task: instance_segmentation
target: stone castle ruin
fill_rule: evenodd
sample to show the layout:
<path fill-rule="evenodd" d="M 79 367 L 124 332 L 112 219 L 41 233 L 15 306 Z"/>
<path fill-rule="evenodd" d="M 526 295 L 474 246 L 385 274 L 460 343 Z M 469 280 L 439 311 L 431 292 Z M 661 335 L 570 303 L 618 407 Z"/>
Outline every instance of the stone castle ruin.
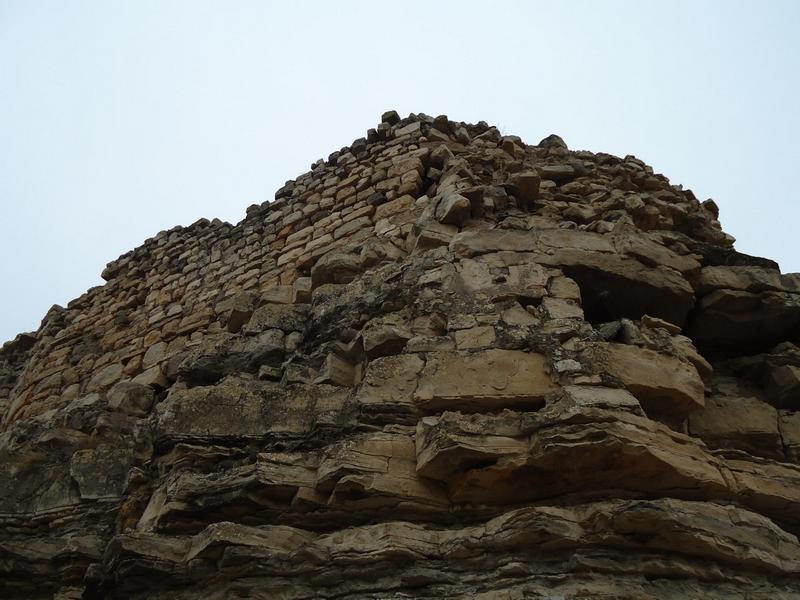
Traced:
<path fill-rule="evenodd" d="M 0 349 L 0 598 L 349 600 L 417 598 L 500 599 L 657 598 L 800 599 L 800 280 L 800 275 L 782 275 L 776 262 L 739 253 L 720 226 L 715 202 L 701 202 L 635 157 L 570 150 L 557 135 L 530 146 L 489 126 L 389 111 L 377 127 L 277 191 L 275 201 L 251 207 L 238 225 L 206 220 L 164 231 L 106 266 L 105 284 L 46 314 L 38 331 L 19 335 Z"/>

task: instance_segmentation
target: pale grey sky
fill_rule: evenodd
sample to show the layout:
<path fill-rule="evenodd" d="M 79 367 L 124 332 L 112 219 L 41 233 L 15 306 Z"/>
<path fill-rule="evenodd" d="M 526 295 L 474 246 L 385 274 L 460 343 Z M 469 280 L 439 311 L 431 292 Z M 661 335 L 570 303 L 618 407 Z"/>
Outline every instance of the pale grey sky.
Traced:
<path fill-rule="evenodd" d="M 35 328 L 52 303 L 64 304 L 101 280 L 103 265 L 161 230 L 207 217 L 239 222 L 248 205 L 268 200 L 283 182 L 307 170 L 312 162 L 364 135 L 386 109 L 448 115 L 454 120 L 491 122 L 533 144 L 552 132 L 561 135 L 571 148 L 638 156 L 671 179 L 720 204 L 723 227 L 737 238 L 739 251 L 776 258 L 785 271 L 800 271 L 800 254 L 794 244 L 800 228 L 796 187 L 799 155 L 800 1 L 618 1 L 364 2 L 148 0 L 0 0 L 0 341 Z"/>

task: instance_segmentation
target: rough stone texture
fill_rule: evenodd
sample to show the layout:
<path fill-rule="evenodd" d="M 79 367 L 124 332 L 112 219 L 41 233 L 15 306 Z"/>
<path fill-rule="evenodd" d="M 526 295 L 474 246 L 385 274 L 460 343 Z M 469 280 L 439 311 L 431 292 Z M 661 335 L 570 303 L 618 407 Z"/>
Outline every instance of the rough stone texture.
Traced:
<path fill-rule="evenodd" d="M 636 158 L 570 150 L 557 135 L 530 146 L 489 126 L 387 111 L 377 127 L 277 191 L 275 201 L 251 207 L 239 225 L 203 220 L 159 234 L 105 267 L 106 284 L 48 312 L 38 331 L 19 335 L 0 349 L 0 596 L 7 598 L 231 598 L 300 599 L 471 598 L 709 598 L 800 598 L 800 276 L 780 273 L 775 262 L 738 253 L 719 225 L 716 202 L 701 202 Z"/>

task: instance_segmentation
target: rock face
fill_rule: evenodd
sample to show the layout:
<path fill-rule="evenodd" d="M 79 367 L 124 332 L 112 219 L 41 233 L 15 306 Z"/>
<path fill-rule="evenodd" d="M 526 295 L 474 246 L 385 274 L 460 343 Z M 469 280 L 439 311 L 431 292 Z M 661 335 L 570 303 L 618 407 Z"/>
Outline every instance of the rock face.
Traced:
<path fill-rule="evenodd" d="M 0 595 L 4 598 L 262 598 L 266 599 L 521 598 L 799 598 L 800 582 L 800 276 L 781 274 L 775 262 L 738 253 L 720 228 L 716 204 L 694 197 L 635 158 L 571 151 L 557 135 L 531 146 L 492 127 L 388 111 L 377 127 L 277 191 L 275 201 L 251 207 L 238 225 L 206 220 L 161 233 L 105 268 L 106 284 L 48 312 L 38 332 L 20 335 L 0 350 Z"/>

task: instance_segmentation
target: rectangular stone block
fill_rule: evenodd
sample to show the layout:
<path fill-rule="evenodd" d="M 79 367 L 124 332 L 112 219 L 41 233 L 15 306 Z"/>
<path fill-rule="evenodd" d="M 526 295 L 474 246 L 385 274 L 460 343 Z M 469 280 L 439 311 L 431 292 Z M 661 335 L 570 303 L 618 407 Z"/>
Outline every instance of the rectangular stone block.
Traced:
<path fill-rule="evenodd" d="M 481 412 L 507 407 L 537 407 L 543 405 L 545 396 L 556 389 L 547 370 L 547 362 L 544 355 L 513 350 L 491 349 L 471 353 L 457 354 L 446 352 L 435 352 L 427 355 L 425 367 L 422 371 L 415 395 L 415 403 L 429 410 L 458 410 L 470 412 Z"/>

